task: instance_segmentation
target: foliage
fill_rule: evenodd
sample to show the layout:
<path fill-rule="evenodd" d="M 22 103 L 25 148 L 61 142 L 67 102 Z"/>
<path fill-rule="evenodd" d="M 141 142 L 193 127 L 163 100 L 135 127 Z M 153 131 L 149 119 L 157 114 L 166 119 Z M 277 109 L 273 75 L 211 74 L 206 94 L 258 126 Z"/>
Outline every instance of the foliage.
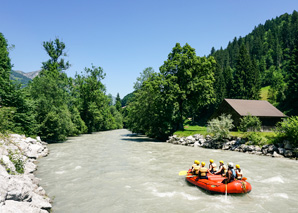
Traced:
<path fill-rule="evenodd" d="M 259 118 L 255 116 L 253 116 L 249 114 L 250 115 L 244 116 L 244 117 L 240 119 L 239 130 L 244 132 L 251 131 L 260 131 L 261 127 L 261 122 Z"/>
<path fill-rule="evenodd" d="M 121 107 L 121 100 L 118 92 L 117 94 L 115 106 L 119 113 L 120 111 L 121 113 L 122 108 Z"/>
<path fill-rule="evenodd" d="M 0 110 L 0 133 L 3 133 L 7 131 L 12 131 L 14 128 L 14 122 L 15 108 L 9 107 L 1 107 Z"/>
<path fill-rule="evenodd" d="M 160 68 L 160 72 L 164 77 L 166 82 L 164 88 L 165 92 L 171 96 L 172 100 L 177 107 L 176 111 L 174 113 L 176 129 L 183 129 L 183 125 L 184 117 L 190 114 L 195 114 L 198 110 L 207 105 L 214 103 L 215 99 L 214 87 L 214 73 L 216 66 L 216 62 L 213 57 L 208 57 L 210 58 L 196 56 L 195 49 L 188 44 L 185 44 L 182 48 L 178 42 L 168 57 L 168 58 Z"/>
<path fill-rule="evenodd" d="M 17 173 L 22 174 L 24 173 L 24 163 L 26 163 L 22 160 L 22 156 L 17 152 L 14 152 L 10 150 L 8 150 L 8 156 L 10 160 L 14 165 Z"/>
<path fill-rule="evenodd" d="M 134 92 L 132 93 L 130 93 L 123 97 L 123 100 L 122 98 L 121 103 L 122 107 L 126 106 L 132 101 L 133 101 L 134 96 Z"/>
<path fill-rule="evenodd" d="M 296 147 L 298 147 L 298 116 L 294 116 L 287 118 L 277 124 L 276 131 L 278 137 L 283 138 L 288 140 Z"/>
<path fill-rule="evenodd" d="M 245 136 L 247 139 L 249 141 L 245 144 L 249 145 L 253 145 L 262 146 L 266 144 L 267 144 L 268 139 L 260 133 L 258 132 L 250 132 Z"/>
<path fill-rule="evenodd" d="M 133 132 L 146 134 L 147 136 L 152 137 L 158 138 L 163 140 L 173 133 L 173 120 L 172 113 L 175 107 L 175 106 L 171 101 L 171 96 L 167 94 L 160 88 L 164 88 L 165 80 L 163 76 L 155 73 L 155 74 L 146 81 L 145 81 L 140 89 L 134 93 L 134 101 L 130 103 L 126 110 L 128 110 L 127 123 L 128 128 Z"/>
<path fill-rule="evenodd" d="M 221 140 L 229 137 L 229 130 L 233 128 L 234 127 L 233 122 L 233 121 L 230 114 L 228 115 L 223 114 L 217 118 L 211 119 L 213 120 L 208 121 L 207 131 L 212 134 L 214 139 L 217 140 Z"/>
<path fill-rule="evenodd" d="M 210 56 L 214 57 L 217 63 L 224 73 L 226 98 L 234 98 L 259 99 L 258 92 L 260 87 L 270 86 L 270 88 L 268 100 L 279 108 L 286 111 L 288 115 L 298 115 L 297 108 L 298 108 L 297 95 L 297 52 L 298 24 L 298 12 L 294 10 L 292 14 L 284 14 L 271 20 L 267 20 L 264 24 L 260 24 L 255 27 L 253 31 L 244 37 L 234 38 L 233 41 L 229 42 L 226 49 L 215 50 L 213 47 Z M 222 93 L 224 90 L 220 90 Z"/>

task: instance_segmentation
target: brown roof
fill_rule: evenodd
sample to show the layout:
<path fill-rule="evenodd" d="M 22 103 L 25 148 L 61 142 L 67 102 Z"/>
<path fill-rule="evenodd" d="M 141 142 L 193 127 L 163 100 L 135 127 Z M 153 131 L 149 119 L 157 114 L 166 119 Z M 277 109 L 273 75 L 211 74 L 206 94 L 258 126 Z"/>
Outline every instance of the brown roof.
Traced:
<path fill-rule="evenodd" d="M 267 101 L 261 100 L 252 100 L 232 99 L 225 99 L 225 100 L 239 115 L 244 116 L 248 115 L 249 114 L 253 116 L 264 117 L 286 117 L 284 114 Z"/>

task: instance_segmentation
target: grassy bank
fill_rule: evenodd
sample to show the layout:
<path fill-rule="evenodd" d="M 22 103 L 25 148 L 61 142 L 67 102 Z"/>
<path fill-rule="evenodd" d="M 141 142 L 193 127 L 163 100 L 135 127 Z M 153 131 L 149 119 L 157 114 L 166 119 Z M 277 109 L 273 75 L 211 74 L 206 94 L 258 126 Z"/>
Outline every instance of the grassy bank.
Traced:
<path fill-rule="evenodd" d="M 173 134 L 181 137 L 186 137 L 191 135 L 200 134 L 205 136 L 208 134 L 207 129 L 207 127 L 194 125 L 186 125 L 184 131 L 177 131 Z M 229 135 L 243 138 L 247 138 L 250 134 L 251 136 L 251 131 L 250 133 L 248 132 L 233 131 L 229 133 L 231 134 Z M 269 139 L 274 137 L 277 135 L 273 132 L 258 132 L 256 133 L 262 137 Z"/>

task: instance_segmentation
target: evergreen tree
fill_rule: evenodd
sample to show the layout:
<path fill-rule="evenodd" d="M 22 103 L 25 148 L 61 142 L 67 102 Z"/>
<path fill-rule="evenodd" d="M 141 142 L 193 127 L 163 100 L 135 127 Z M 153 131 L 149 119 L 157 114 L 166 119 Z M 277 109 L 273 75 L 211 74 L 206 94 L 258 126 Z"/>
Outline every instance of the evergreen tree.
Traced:
<path fill-rule="evenodd" d="M 117 93 L 116 102 L 115 106 L 118 112 L 121 112 L 121 100 L 119 94 L 120 93 Z"/>
<path fill-rule="evenodd" d="M 11 61 L 9 56 L 7 40 L 4 37 L 2 33 L 0 33 L 0 105 L 3 106 L 9 106 L 16 105 L 13 102 L 14 85 L 12 85 L 12 83 L 10 79 L 11 67 L 12 69 Z"/>

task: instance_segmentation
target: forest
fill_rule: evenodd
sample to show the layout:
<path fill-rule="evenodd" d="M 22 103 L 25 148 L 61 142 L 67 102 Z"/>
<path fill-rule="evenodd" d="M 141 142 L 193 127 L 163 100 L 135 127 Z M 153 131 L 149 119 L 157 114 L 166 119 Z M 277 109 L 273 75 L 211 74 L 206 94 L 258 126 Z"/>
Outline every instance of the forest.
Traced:
<path fill-rule="evenodd" d="M 114 106 L 112 99 L 104 93 L 106 89 L 101 81 L 105 78 L 105 74 L 102 68 L 93 65 L 89 68 L 85 68 L 80 74 L 76 74 L 75 78 L 68 77 L 65 71 L 69 68 L 70 63 L 64 59 L 66 55 L 65 51 L 66 45 L 57 38 L 53 41 L 43 42 L 43 46 L 49 57 L 48 61 L 42 62 L 42 69 L 39 75 L 32 80 L 26 87 L 21 88 L 21 84 L 10 79 L 10 75 L 12 67 L 11 60 L 9 56 L 7 41 L 2 33 L 0 33 L 0 132 L 12 132 L 29 136 L 35 136 L 39 135 L 42 139 L 48 142 L 52 142 L 65 141 L 68 136 L 74 136 L 85 133 L 91 133 L 96 131 L 116 129 L 123 127 L 122 117 L 119 106 L 120 105 L 120 97 Z"/>
<path fill-rule="evenodd" d="M 269 86 L 268 101 L 289 116 L 298 115 L 298 12 L 294 10 L 292 14 L 284 14 L 257 26 L 245 37 L 234 38 L 225 49 L 221 48 L 217 50 L 213 48 L 208 56 L 197 56 L 195 50 L 187 43 L 183 46 L 176 44 L 157 72 L 150 66 L 141 72 L 134 85 L 134 92 L 126 96 L 121 100 L 118 94 L 114 105 L 111 97 L 106 94 L 106 88 L 101 82 L 105 76 L 103 68 L 92 65 L 73 78 L 67 76 L 66 72 L 70 65 L 65 59 L 65 44 L 58 39 L 52 41 L 44 42 L 43 46 L 49 57 L 48 61 L 42 62 L 42 72 L 24 88 L 9 78 L 12 67 L 7 40 L 0 32 L 0 132 L 8 131 L 31 136 L 40 135 L 42 139 L 49 142 L 64 141 L 67 137 L 87 133 L 104 130 L 116 129 L 125 127 L 134 132 L 145 134 L 150 137 L 165 139 L 175 131 L 183 129 L 183 124 L 186 118 L 191 118 L 194 123 L 205 124 L 224 98 L 260 100 L 261 89 Z"/>

